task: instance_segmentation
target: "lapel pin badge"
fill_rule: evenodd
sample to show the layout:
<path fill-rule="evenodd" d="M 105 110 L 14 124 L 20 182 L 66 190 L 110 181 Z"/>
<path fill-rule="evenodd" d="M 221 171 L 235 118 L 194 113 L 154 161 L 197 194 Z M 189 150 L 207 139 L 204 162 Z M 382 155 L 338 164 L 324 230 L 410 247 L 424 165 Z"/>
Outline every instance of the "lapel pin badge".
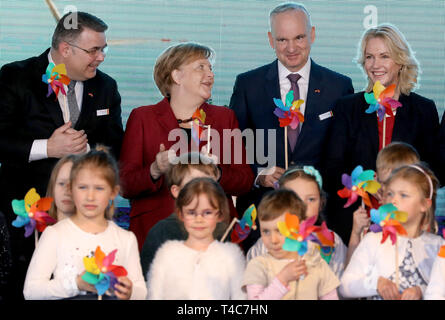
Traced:
<path fill-rule="evenodd" d="M 320 90 L 318 89 L 313 90 L 316 92 L 314 93 L 320 93 Z"/>
<path fill-rule="evenodd" d="M 92 99 L 93 97 L 93 93 L 88 93 L 88 94 Z"/>

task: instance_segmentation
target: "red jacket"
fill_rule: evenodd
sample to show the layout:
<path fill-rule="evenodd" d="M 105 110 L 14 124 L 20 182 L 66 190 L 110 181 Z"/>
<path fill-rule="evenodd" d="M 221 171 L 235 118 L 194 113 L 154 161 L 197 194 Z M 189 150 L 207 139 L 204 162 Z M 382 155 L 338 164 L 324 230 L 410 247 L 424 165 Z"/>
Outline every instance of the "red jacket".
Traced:
<path fill-rule="evenodd" d="M 168 141 L 169 131 L 180 128 L 167 98 L 155 105 L 143 106 L 133 109 L 128 119 L 120 157 L 120 176 L 123 196 L 131 201 L 130 230 L 135 233 L 141 249 L 148 231 L 154 224 L 170 215 L 174 210 L 174 200 L 164 182 L 164 175 L 154 183 L 150 175 L 150 165 L 154 162 L 161 143 L 168 149 L 178 141 Z M 211 105 L 204 103 L 201 107 L 206 114 L 205 124 L 218 131 L 220 135 L 220 166 L 222 174 L 219 182 L 228 195 L 235 196 L 248 192 L 253 185 L 254 177 L 252 170 L 245 160 L 245 150 L 243 145 L 243 164 L 223 164 L 223 129 L 233 129 L 238 128 L 238 122 L 234 112 L 229 108 Z M 232 209 L 232 215 L 236 214 L 232 201 L 228 201 Z M 232 158 L 234 153 L 234 146 L 231 142 Z"/>

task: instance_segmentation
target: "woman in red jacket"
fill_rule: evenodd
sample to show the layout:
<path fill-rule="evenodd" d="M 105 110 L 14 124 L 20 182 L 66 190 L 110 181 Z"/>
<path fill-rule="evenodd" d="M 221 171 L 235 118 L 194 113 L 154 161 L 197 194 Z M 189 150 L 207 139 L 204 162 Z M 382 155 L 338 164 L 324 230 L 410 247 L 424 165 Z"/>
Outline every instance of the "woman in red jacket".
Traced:
<path fill-rule="evenodd" d="M 233 140 L 223 139 L 223 129 L 238 129 L 238 122 L 233 111 L 228 108 L 205 103 L 211 96 L 214 77 L 210 60 L 214 54 L 211 48 L 195 43 L 182 43 L 166 49 L 158 58 L 154 68 L 154 79 L 164 99 L 154 105 L 143 106 L 133 109 L 128 119 L 120 158 L 120 174 L 123 196 L 129 199 L 131 204 L 130 221 L 130 230 L 136 234 L 140 249 L 143 244 L 147 233 L 154 224 L 170 215 L 174 210 L 174 202 L 164 182 L 165 178 L 164 174 L 170 165 L 169 154 L 178 155 L 180 151 L 201 150 L 204 145 L 207 149 L 207 128 L 211 127 L 211 153 L 219 159 L 220 176 L 219 182 L 229 197 L 233 215 L 237 215 L 230 196 L 236 196 L 248 192 L 253 184 L 254 177 L 250 167 L 247 163 L 243 144 L 240 149 Z M 201 127 L 204 131 L 199 142 L 196 138 L 197 130 L 191 130 L 195 111 L 206 113 Z M 177 145 L 184 144 L 185 140 L 187 149 L 176 150 Z M 223 158 L 229 151 L 231 156 L 229 160 Z M 234 162 L 235 158 L 241 159 L 243 160 Z M 231 217 L 225 217 L 228 223 Z M 242 155 L 235 154 L 241 150 Z"/>

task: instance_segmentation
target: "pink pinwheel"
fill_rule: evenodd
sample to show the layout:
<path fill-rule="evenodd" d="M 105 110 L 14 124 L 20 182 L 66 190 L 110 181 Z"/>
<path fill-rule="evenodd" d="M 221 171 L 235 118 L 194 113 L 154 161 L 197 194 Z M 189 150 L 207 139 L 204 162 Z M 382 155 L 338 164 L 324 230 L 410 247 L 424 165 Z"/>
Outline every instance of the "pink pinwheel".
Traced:
<path fill-rule="evenodd" d="M 42 81 L 48 84 L 48 90 L 47 97 L 49 97 L 53 91 L 57 97 L 60 91 L 64 95 L 66 95 L 63 84 L 67 85 L 71 82 L 67 75 L 66 68 L 64 64 L 55 65 L 54 63 L 50 63 L 46 69 L 46 73 L 42 75 Z"/>
<path fill-rule="evenodd" d="M 46 211 L 50 209 L 53 199 L 48 197 L 44 198 L 40 198 L 35 188 L 31 188 L 25 196 L 23 200 L 12 200 L 12 204 L 13 212 L 18 216 L 12 223 L 13 226 L 19 228 L 25 226 L 25 237 L 28 237 L 35 231 L 43 232 L 47 225 L 55 223 L 55 219 L 48 215 Z"/>
<path fill-rule="evenodd" d="M 375 194 L 381 186 L 378 182 L 374 180 L 375 171 L 371 170 L 365 170 L 364 172 L 362 166 L 358 165 L 352 172 L 350 176 L 346 174 L 342 174 L 342 183 L 344 186 L 344 188 L 336 192 L 342 198 L 348 199 L 344 207 L 345 209 L 356 202 L 359 196 L 362 197 L 364 204 L 369 207 L 372 207 L 371 201 L 367 192 Z"/>
<path fill-rule="evenodd" d="M 369 227 L 372 232 L 382 232 L 383 234 L 381 243 L 384 243 L 389 236 L 393 245 L 396 243 L 397 234 L 406 235 L 407 233 L 403 226 L 402 226 L 400 222 L 405 222 L 407 219 L 407 212 L 398 211 L 396 207 L 393 204 L 390 203 L 380 206 L 378 210 L 374 209 L 371 209 L 371 220 L 374 224 Z"/>
<path fill-rule="evenodd" d="M 273 100 L 277 108 L 275 108 L 274 113 L 279 119 L 280 127 L 285 127 L 289 126 L 295 130 L 299 124 L 304 122 L 304 115 L 300 112 L 299 108 L 304 101 L 305 100 L 299 99 L 300 100 L 293 101 L 294 96 L 293 91 L 289 91 L 286 97 L 285 106 L 281 100 L 281 99 L 274 98 Z"/>
<path fill-rule="evenodd" d="M 311 233 L 318 231 L 319 227 L 313 226 L 318 216 L 314 216 L 305 220 L 300 223 L 298 216 L 287 213 L 285 215 L 285 221 L 279 221 L 277 224 L 279 230 L 282 235 L 286 237 L 283 246 L 283 250 L 290 251 L 297 251 L 299 256 L 303 256 L 307 252 L 308 248 L 307 240 L 317 242 L 317 238 Z"/>
<path fill-rule="evenodd" d="M 114 288 L 114 287 L 118 281 L 117 278 L 122 276 L 126 276 L 127 272 L 124 267 L 113 264 L 117 250 L 116 248 L 106 256 L 98 245 L 93 256 L 85 256 L 83 260 L 86 272 L 83 274 L 82 279 L 86 282 L 95 286 L 99 296 L 101 296 L 110 288 Z"/>
<path fill-rule="evenodd" d="M 371 106 L 364 112 L 369 113 L 377 112 L 379 121 L 383 121 L 385 113 L 394 118 L 393 110 L 403 105 L 398 101 L 393 99 L 394 94 L 396 86 L 394 83 L 386 88 L 379 82 L 381 81 L 376 81 L 373 87 L 373 93 L 364 93 L 365 101 Z"/>

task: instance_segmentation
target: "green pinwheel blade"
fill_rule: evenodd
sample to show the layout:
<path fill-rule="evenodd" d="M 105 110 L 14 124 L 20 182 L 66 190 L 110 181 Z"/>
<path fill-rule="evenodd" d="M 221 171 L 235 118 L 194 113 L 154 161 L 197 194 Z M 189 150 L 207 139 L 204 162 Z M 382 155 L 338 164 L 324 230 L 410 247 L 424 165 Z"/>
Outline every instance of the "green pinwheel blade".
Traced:
<path fill-rule="evenodd" d="M 23 200 L 12 200 L 12 206 L 14 213 L 20 216 L 24 216 L 22 217 L 28 216 L 25 206 L 25 201 Z"/>
<path fill-rule="evenodd" d="M 100 274 L 101 275 L 103 274 L 101 273 L 98 275 L 93 274 L 89 272 L 86 272 L 82 275 L 81 279 L 90 284 L 95 285 L 101 280 L 100 278 Z M 103 279 L 103 276 L 102 277 Z"/>
<path fill-rule="evenodd" d="M 378 211 L 383 214 L 387 214 L 393 212 L 393 211 L 397 211 L 397 207 L 395 207 L 392 203 L 388 203 L 379 207 Z"/>
<path fill-rule="evenodd" d="M 289 91 L 286 95 L 286 97 L 285 102 L 287 107 L 290 107 L 291 106 L 293 102 L 294 96 L 293 90 Z"/>
<path fill-rule="evenodd" d="M 372 170 L 365 170 L 358 176 L 358 180 L 363 181 L 375 180 L 374 179 L 375 172 Z"/>
<path fill-rule="evenodd" d="M 373 92 L 369 92 L 371 93 L 364 93 L 364 95 L 365 99 L 368 104 L 377 104 L 377 100 L 376 100 Z"/>

